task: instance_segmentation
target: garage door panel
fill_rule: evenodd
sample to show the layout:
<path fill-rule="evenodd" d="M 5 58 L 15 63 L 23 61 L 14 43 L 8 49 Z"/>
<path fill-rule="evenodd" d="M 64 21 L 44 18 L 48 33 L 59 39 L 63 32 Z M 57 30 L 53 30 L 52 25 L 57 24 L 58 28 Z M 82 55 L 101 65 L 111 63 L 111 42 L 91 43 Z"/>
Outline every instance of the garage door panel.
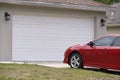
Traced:
<path fill-rule="evenodd" d="M 89 17 L 71 16 L 69 14 L 69 16 L 61 14 L 57 15 L 51 15 L 47 14 L 43 15 L 39 14 L 35 15 L 32 14 L 26 15 L 15 14 L 13 17 L 13 60 L 16 61 L 62 61 L 63 59 L 64 52 L 67 47 L 78 43 L 82 44 L 89 41 L 93 39 L 94 31 L 93 18 Z"/>
<path fill-rule="evenodd" d="M 15 61 L 43 61 L 44 60 L 44 61 L 60 61 L 61 60 L 61 56 L 64 56 L 62 55 L 63 52 L 60 53 L 59 51 L 49 51 L 49 50 L 48 51 L 31 51 L 31 52 L 29 51 L 29 52 L 28 51 L 25 51 L 17 54 L 18 54 L 13 56 L 14 59 Z M 49 55 L 49 56 L 46 56 L 46 55 Z M 32 52 L 34 52 L 32 53 Z M 51 53 L 51 52 L 53 52 Z M 50 55 L 52 55 L 50 56 Z M 58 53 L 59 52 L 59 53 Z M 33 54 L 34 53 L 34 54 Z M 26 55 L 25 55 L 26 54 Z M 56 54 L 57 54 L 57 55 Z M 22 56 L 21 56 L 22 55 Z M 56 57 L 56 58 L 55 58 Z"/>

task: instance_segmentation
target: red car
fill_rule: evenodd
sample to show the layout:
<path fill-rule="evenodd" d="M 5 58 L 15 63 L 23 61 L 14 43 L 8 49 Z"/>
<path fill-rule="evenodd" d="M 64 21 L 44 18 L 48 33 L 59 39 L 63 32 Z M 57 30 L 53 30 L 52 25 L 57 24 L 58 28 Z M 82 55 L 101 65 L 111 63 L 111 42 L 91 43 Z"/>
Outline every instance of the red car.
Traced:
<path fill-rule="evenodd" d="M 68 48 L 65 52 L 64 57 L 64 61 L 62 62 L 69 64 L 71 68 L 83 68 L 83 66 L 87 66 L 99 68 L 104 69 L 113 69 L 120 70 L 120 34 L 109 34 L 111 35 L 107 35 L 99 38 L 84 45 L 75 45 Z"/>

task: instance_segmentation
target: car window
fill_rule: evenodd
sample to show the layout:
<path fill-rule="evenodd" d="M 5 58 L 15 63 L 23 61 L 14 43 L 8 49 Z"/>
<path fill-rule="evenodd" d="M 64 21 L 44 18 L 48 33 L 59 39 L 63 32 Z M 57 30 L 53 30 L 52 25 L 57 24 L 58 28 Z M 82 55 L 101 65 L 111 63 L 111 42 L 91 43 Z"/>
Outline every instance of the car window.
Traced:
<path fill-rule="evenodd" d="M 94 41 L 94 46 L 110 46 L 115 38 L 114 36 L 107 36 L 103 37 L 99 39 Z"/>
<path fill-rule="evenodd" d="M 120 46 L 120 37 L 119 37 L 117 38 L 116 39 L 114 43 L 113 46 Z"/>

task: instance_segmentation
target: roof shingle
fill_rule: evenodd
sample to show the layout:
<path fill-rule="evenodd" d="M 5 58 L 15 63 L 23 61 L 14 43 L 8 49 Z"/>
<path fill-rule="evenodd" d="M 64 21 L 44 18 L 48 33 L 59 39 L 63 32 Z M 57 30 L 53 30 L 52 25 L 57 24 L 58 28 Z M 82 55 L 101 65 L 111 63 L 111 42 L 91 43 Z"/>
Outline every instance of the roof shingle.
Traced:
<path fill-rule="evenodd" d="M 91 0 L 22 0 L 25 1 L 30 1 L 41 2 L 52 3 L 65 4 L 69 4 L 80 5 L 81 4 L 95 6 L 109 6 L 105 4 L 104 4 Z"/>
<path fill-rule="evenodd" d="M 107 12 L 105 11 L 109 9 L 110 8 L 112 8 L 108 5 L 104 4 L 91 0 L 0 0 L 0 3 L 14 4 L 21 5 L 38 6 L 48 7 L 63 8 L 72 9 L 85 10 L 98 11 L 102 11 Z"/>

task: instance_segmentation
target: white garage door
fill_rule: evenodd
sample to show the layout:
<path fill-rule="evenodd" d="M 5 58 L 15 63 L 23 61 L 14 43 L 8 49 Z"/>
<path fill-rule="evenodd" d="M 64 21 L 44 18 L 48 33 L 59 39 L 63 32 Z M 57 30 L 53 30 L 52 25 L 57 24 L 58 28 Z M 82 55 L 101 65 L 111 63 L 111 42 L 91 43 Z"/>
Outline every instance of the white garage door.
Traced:
<path fill-rule="evenodd" d="M 90 40 L 92 40 L 94 36 L 94 19 L 90 17 L 82 17 L 75 15 L 54 14 L 14 14 L 13 19 L 13 61 L 62 61 L 63 59 L 64 52 L 69 46 L 77 44 L 82 44 L 89 41 Z"/>

